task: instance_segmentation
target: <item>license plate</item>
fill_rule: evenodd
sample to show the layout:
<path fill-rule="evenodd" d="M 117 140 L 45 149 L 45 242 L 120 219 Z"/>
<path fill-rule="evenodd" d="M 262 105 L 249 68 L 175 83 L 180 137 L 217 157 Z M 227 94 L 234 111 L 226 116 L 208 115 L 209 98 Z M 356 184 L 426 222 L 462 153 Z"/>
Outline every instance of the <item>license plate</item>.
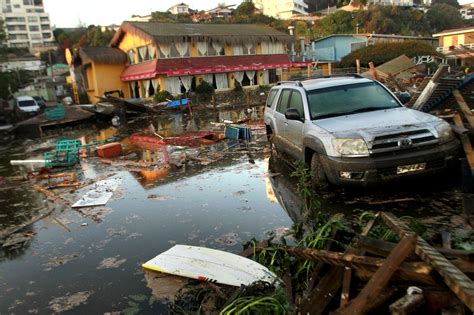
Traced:
<path fill-rule="evenodd" d="M 421 171 L 426 169 L 426 163 L 417 163 L 419 164 L 415 164 L 400 166 L 397 167 L 397 174 L 403 174 Z"/>

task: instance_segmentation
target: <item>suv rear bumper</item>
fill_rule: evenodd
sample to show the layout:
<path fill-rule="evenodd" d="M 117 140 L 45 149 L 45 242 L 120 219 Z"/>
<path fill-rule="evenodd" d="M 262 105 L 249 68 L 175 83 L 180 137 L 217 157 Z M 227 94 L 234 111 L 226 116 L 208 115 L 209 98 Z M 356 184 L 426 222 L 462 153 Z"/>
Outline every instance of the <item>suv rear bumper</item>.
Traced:
<path fill-rule="evenodd" d="M 375 156 L 359 158 L 337 158 L 321 156 L 321 161 L 328 180 L 332 183 L 338 185 L 367 185 L 398 180 L 442 172 L 454 164 L 460 148 L 458 140 L 456 140 L 445 144 L 437 146 L 433 148 L 417 151 L 403 152 L 395 153 L 391 155 Z M 397 167 L 400 166 L 419 164 L 420 163 L 427 163 L 424 170 L 402 174 L 397 174 Z M 354 179 L 342 178 L 339 172 L 347 172 L 356 173 L 360 178 Z"/>

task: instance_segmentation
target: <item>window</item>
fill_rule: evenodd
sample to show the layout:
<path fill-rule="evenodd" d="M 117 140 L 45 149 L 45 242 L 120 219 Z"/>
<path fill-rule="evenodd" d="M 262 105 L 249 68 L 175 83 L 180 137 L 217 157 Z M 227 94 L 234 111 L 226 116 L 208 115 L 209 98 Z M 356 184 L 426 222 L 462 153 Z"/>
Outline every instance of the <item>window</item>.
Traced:
<path fill-rule="evenodd" d="M 363 83 L 339 86 L 315 90 L 308 92 L 308 101 L 311 118 L 313 120 L 364 112 L 379 110 L 383 110 L 392 108 L 399 107 L 397 100 L 382 86 L 374 82 Z"/>
<path fill-rule="evenodd" d="M 291 95 L 292 90 L 286 89 L 281 92 L 279 101 L 277 107 L 277 112 L 279 112 L 283 114 L 287 111 L 288 107 L 288 103 Z"/>
<path fill-rule="evenodd" d="M 294 90 L 291 95 L 291 96 L 288 108 L 292 108 L 297 110 L 300 116 L 300 117 L 304 117 L 304 111 L 303 100 L 301 95 L 298 91 Z"/>
<path fill-rule="evenodd" d="M 20 8 L 20 5 L 16 4 L 12 6 L 15 8 L 18 9 Z"/>
<path fill-rule="evenodd" d="M 40 34 L 30 34 L 31 39 L 37 40 L 42 39 L 42 35 Z"/>
<path fill-rule="evenodd" d="M 33 0 L 23 0 L 23 4 L 26 5 L 34 5 L 34 4 Z"/>
<path fill-rule="evenodd" d="M 43 33 L 42 36 L 43 34 L 43 39 L 48 39 L 52 37 L 51 33 Z"/>
<path fill-rule="evenodd" d="M 29 29 L 31 32 L 35 32 L 39 31 L 39 26 L 35 25 L 31 25 L 30 24 Z"/>
<path fill-rule="evenodd" d="M 128 60 L 129 64 L 135 64 L 135 54 L 134 50 L 129 50 L 127 53 Z"/>
<path fill-rule="evenodd" d="M 33 23 L 39 22 L 38 21 L 38 17 L 34 16 L 28 16 L 28 22 Z"/>
<path fill-rule="evenodd" d="M 267 107 L 271 107 L 276 96 L 278 92 L 278 90 L 271 90 L 268 96 L 266 105 Z"/>

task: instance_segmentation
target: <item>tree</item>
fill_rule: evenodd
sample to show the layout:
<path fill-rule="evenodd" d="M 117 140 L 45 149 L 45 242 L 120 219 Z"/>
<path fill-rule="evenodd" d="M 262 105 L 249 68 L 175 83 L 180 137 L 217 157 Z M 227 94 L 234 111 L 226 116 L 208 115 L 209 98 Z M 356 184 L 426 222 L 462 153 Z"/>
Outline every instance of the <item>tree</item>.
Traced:
<path fill-rule="evenodd" d="M 321 21 L 320 28 L 316 29 L 316 33 L 321 36 L 326 36 L 332 34 L 350 34 L 354 33 L 353 19 L 350 12 L 342 11 L 338 11 L 325 17 Z"/>
<path fill-rule="evenodd" d="M 464 22 L 458 9 L 450 5 L 444 4 L 436 4 L 429 9 L 426 14 L 426 19 L 430 26 L 432 33 L 436 33 L 448 29 L 458 28 L 464 26 Z"/>
<path fill-rule="evenodd" d="M 247 18 L 254 14 L 255 10 L 255 7 L 252 1 L 248 0 L 244 0 L 235 10 L 234 13 L 235 18 Z"/>

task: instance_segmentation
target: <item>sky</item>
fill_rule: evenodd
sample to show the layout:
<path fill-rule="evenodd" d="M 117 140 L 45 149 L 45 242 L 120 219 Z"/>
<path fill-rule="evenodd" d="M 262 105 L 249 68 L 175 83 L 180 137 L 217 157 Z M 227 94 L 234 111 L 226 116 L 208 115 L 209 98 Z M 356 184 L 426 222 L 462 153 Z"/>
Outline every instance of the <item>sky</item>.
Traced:
<path fill-rule="evenodd" d="M 133 15 L 147 15 L 154 11 L 165 11 L 172 6 L 183 1 L 175 0 L 82 0 L 78 1 L 66 0 L 44 0 L 45 11 L 50 14 L 51 24 L 57 27 L 75 27 L 81 24 L 90 25 L 101 25 L 120 24 Z M 219 0 L 186 0 L 185 2 L 193 9 L 201 10 L 214 8 L 220 3 L 224 2 L 228 5 L 234 4 L 239 5 L 243 0 L 231 0 L 227 1 Z M 458 0 L 461 4 L 469 2 L 473 0 Z"/>
<path fill-rule="evenodd" d="M 179 0 L 82 0 L 78 1 L 66 0 L 44 0 L 45 11 L 50 14 L 51 24 L 57 27 L 75 27 L 80 24 L 91 25 L 89 24 L 100 25 L 120 24 L 125 20 L 129 18 L 133 15 L 147 15 L 154 11 L 165 11 L 175 4 L 183 2 Z M 228 5 L 234 4 L 239 5 L 243 0 L 224 1 L 222 0 L 186 0 L 185 2 L 193 9 L 201 10 L 215 8 L 220 3 L 224 2 Z"/>

